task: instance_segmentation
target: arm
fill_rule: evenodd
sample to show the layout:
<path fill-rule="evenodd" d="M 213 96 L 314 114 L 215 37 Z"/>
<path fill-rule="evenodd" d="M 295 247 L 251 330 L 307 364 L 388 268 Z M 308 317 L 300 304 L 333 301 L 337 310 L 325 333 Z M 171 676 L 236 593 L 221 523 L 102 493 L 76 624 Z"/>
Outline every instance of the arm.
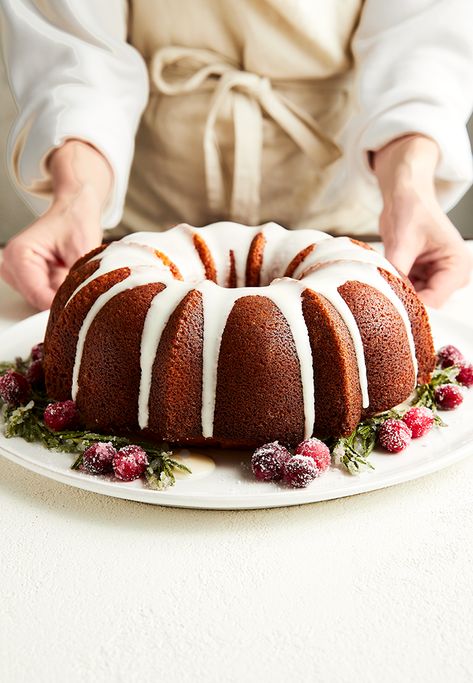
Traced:
<path fill-rule="evenodd" d="M 59 3 L 47 1 L 37 5 L 29 0 L 3 0 L 1 19 L 2 39 L 11 86 L 19 111 L 10 136 L 9 153 L 10 170 L 23 196 L 41 218 L 10 242 L 6 247 L 2 270 L 3 277 L 23 293 L 34 306 L 47 307 L 68 266 L 86 251 L 100 243 L 102 226 L 111 227 L 120 221 L 134 147 L 134 136 L 148 93 L 147 73 L 143 60 L 126 41 L 126 13 L 124 0 L 96 3 L 91 0 L 71 0 Z"/>
<path fill-rule="evenodd" d="M 472 107 L 473 42 L 470 30 L 473 20 L 473 5 L 467 0 L 399 0 L 395 3 L 384 3 L 379 0 L 366 0 L 353 45 L 357 74 L 358 113 L 352 127 L 352 162 L 367 183 L 378 183 L 383 203 L 380 228 L 387 255 L 397 267 L 411 276 L 425 302 L 432 305 L 441 305 L 453 290 L 468 281 L 470 258 L 459 234 L 443 212 L 455 204 L 470 184 L 472 175 L 471 154 L 465 124 Z M 368 152 L 374 152 L 370 168 Z"/>

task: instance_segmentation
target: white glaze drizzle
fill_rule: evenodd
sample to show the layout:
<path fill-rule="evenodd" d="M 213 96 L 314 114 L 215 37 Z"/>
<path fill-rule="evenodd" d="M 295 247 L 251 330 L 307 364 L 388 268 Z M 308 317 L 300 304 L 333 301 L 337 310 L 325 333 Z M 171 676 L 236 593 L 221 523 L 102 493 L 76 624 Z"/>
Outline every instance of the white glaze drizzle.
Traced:
<path fill-rule="evenodd" d="M 417 363 L 414 342 L 410 322 L 404 307 L 401 301 L 381 275 L 375 265 L 362 261 L 358 263 L 351 260 L 334 262 L 329 266 L 313 271 L 301 281 L 306 287 L 324 296 L 334 306 L 341 316 L 351 335 L 357 360 L 359 377 L 363 408 L 369 408 L 369 398 L 368 383 L 363 343 L 357 323 L 350 309 L 337 289 L 349 281 L 356 281 L 371 286 L 380 291 L 389 299 L 401 316 L 406 330 L 414 368 L 413 387 L 414 389 L 417 372 Z"/>
<path fill-rule="evenodd" d="M 185 295 L 193 289 L 201 292 L 204 310 L 202 400 L 202 429 L 204 437 L 212 437 L 217 383 L 218 361 L 221 341 L 228 317 L 236 301 L 243 296 L 265 296 L 276 304 L 290 326 L 299 361 L 304 404 L 305 437 L 311 436 L 314 422 L 314 380 L 310 342 L 302 311 L 302 292 L 308 288 L 326 297 L 341 315 L 353 340 L 358 367 L 363 407 L 369 407 L 368 384 L 362 339 L 354 316 L 338 290 L 341 285 L 354 280 L 373 286 L 384 294 L 397 309 L 405 326 L 416 376 L 417 363 L 410 321 L 403 304 L 378 271 L 378 266 L 399 277 L 392 265 L 378 253 L 355 244 L 348 238 L 332 238 L 328 235 L 314 230 L 288 231 L 274 223 L 252 228 L 226 222 L 200 228 L 182 225 L 163 233 L 136 233 L 110 245 L 93 259 L 100 262 L 99 268 L 74 292 L 69 301 L 87 284 L 101 275 L 119 268 L 130 267 L 130 275 L 98 298 L 89 311 L 80 330 L 73 374 L 72 397 L 77 397 L 80 367 L 85 340 L 90 326 L 98 313 L 117 293 L 148 283 L 163 282 L 167 287 L 153 298 L 145 320 L 140 351 L 141 375 L 138 408 L 139 426 L 144 429 L 148 423 L 152 367 L 162 334 L 172 312 Z M 252 240 L 261 231 L 265 238 L 260 287 L 244 287 L 247 256 Z M 203 266 L 192 239 L 195 233 L 201 235 L 212 254 L 217 272 L 217 284 L 206 280 Z M 274 278 L 275 274 L 282 273 L 297 254 L 311 244 L 318 244 L 297 267 L 292 278 Z M 175 281 L 170 270 L 155 254 L 155 250 L 162 252 L 177 266 L 186 282 Z M 230 264 L 229 251 L 234 251 L 237 288 L 223 289 L 228 281 Z"/>
<path fill-rule="evenodd" d="M 306 287 L 302 283 L 290 278 L 279 278 L 265 288 L 267 297 L 275 303 L 285 318 L 291 330 L 299 362 L 302 388 L 304 411 L 304 435 L 307 439 L 312 435 L 315 419 L 315 391 L 312 353 L 309 336 L 302 309 L 302 294 Z"/>
<path fill-rule="evenodd" d="M 239 226 L 235 229 L 236 225 L 222 222 L 213 225 L 194 229 L 196 233 L 202 236 L 212 255 L 217 271 L 217 284 L 223 287 L 227 287 L 230 270 L 230 250 L 234 253 L 236 281 L 236 287 L 244 287 L 246 278 L 246 260 L 254 237 L 262 230 L 258 227 Z"/>
<path fill-rule="evenodd" d="M 315 417 L 314 400 L 314 386 L 312 356 L 309 337 L 303 316 L 301 295 L 305 287 L 295 280 L 283 278 L 266 287 L 247 287 L 229 290 L 223 289 L 208 280 L 196 287 L 203 294 L 204 318 L 203 364 L 202 383 L 202 433 L 204 437 L 211 437 L 213 433 L 214 416 L 217 386 L 218 362 L 222 337 L 225 329 L 228 317 L 236 301 L 245 296 L 264 296 L 273 301 L 287 321 L 292 333 L 300 368 L 304 407 L 304 431 L 307 437 L 312 434 Z"/>
<path fill-rule="evenodd" d="M 123 240 L 112 243 L 105 248 L 105 250 L 91 259 L 92 262 L 99 261 L 99 267 L 86 279 L 79 285 L 68 300 L 66 305 L 84 288 L 94 280 L 103 275 L 122 268 L 128 268 L 131 272 L 134 267 L 143 267 L 147 266 L 153 268 L 155 278 L 155 282 L 161 281 L 174 280 L 169 267 L 165 265 L 156 255 L 154 249 L 147 245 L 130 243 L 124 244 Z"/>
<path fill-rule="evenodd" d="M 331 241 L 334 239 L 329 235 L 316 230 L 310 230 L 306 229 L 302 230 L 290 231 L 274 223 L 268 223 L 262 226 L 260 230 L 266 239 L 263 262 L 260 275 L 260 285 L 264 286 L 269 284 L 276 278 L 281 276 L 295 256 L 308 246 L 326 241 Z"/>
<path fill-rule="evenodd" d="M 78 336 L 75 361 L 73 371 L 71 395 L 73 400 L 76 400 L 79 388 L 79 377 L 82 358 L 86 337 L 92 323 L 97 315 L 108 302 L 117 295 L 123 292 L 136 287 L 147 284 L 156 283 L 156 271 L 152 268 L 144 268 L 140 271 L 137 267 L 137 272 L 133 272 L 126 278 L 113 286 L 97 298 L 85 317 Z"/>
<path fill-rule="evenodd" d="M 138 422 L 141 430 L 148 426 L 149 414 L 149 400 L 151 385 L 153 365 L 162 335 L 172 313 L 183 299 L 193 288 L 192 284 L 177 281 L 168 284 L 165 289 L 160 292 L 153 298 L 146 315 L 141 340 L 140 359 L 141 372 L 138 405 Z"/>
<path fill-rule="evenodd" d="M 202 381 L 202 410 L 201 414 L 202 426 L 202 433 L 204 437 L 212 437 L 213 430 L 219 353 L 223 332 L 230 312 L 236 300 L 242 296 L 242 288 L 236 289 L 224 289 L 210 281 L 205 281 L 196 288 L 202 293 L 204 325 L 203 330 L 203 358 Z M 243 288 L 247 291 L 250 288 Z"/>
<path fill-rule="evenodd" d="M 361 247 L 353 242 L 347 237 L 339 237 L 332 240 L 323 242 L 318 244 L 316 249 L 312 250 L 298 266 L 293 273 L 293 277 L 297 279 L 303 278 L 318 267 L 328 265 L 338 261 L 362 263 L 371 264 L 377 267 L 383 268 L 397 277 L 400 277 L 395 269 L 381 254 L 374 250 Z"/>
<path fill-rule="evenodd" d="M 152 249 L 160 251 L 167 255 L 170 260 L 177 266 L 182 276 L 184 281 L 194 283 L 200 282 L 205 276 L 205 269 L 194 246 L 193 235 L 200 232 L 198 228 L 193 228 L 186 224 L 181 224 L 170 230 L 157 233 L 145 232 L 147 233 L 134 233 L 127 236 L 121 241 L 125 244 L 140 244 L 152 247 Z"/>
<path fill-rule="evenodd" d="M 376 269 L 376 283 L 375 287 L 386 296 L 396 309 L 403 321 L 409 345 L 413 367 L 413 371 L 414 375 L 413 380 L 413 390 L 416 384 L 418 371 L 418 365 L 415 347 L 415 343 L 412 331 L 410 320 L 404 305 L 389 284 Z"/>

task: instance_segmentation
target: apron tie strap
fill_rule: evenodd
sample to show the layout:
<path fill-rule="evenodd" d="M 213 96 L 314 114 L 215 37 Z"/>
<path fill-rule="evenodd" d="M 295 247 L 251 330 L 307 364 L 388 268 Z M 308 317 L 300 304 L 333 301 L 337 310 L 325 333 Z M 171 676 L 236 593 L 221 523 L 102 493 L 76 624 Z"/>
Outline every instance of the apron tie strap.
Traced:
<path fill-rule="evenodd" d="M 166 95 L 179 95 L 198 90 L 209 79 L 219 79 L 211 98 L 205 127 L 203 143 L 207 193 L 209 208 L 216 217 L 222 217 L 227 211 L 225 192 L 224 172 L 216 129 L 216 124 L 224 106 L 231 104 L 234 130 L 234 161 L 233 184 L 230 202 L 230 218 L 235 221 L 254 225 L 259 223 L 260 194 L 263 140 L 263 115 L 270 117 L 316 165 L 323 169 L 340 157 L 341 153 L 337 145 L 324 135 L 316 121 L 305 111 L 273 87 L 269 78 L 238 69 L 237 65 L 208 50 L 173 47 L 161 48 L 154 56 L 151 65 L 151 77 L 158 91 Z M 165 76 L 164 71 L 170 67 L 176 67 Z"/>

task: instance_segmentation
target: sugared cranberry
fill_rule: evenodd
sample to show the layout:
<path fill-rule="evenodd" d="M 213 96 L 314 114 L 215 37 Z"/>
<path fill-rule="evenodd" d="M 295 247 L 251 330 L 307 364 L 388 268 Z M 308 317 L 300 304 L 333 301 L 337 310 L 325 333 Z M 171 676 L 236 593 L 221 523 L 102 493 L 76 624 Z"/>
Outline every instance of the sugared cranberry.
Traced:
<path fill-rule="evenodd" d="M 104 474 L 112 471 L 113 467 L 113 461 L 117 454 L 117 452 L 110 442 L 101 443 L 101 441 L 93 444 L 83 452 L 82 467 L 92 474 Z"/>
<path fill-rule="evenodd" d="M 275 441 L 264 445 L 256 449 L 252 456 L 251 463 L 253 473 L 257 479 L 264 481 L 277 480 L 282 478 L 284 464 L 291 456 L 290 452 L 282 445 Z"/>
<path fill-rule="evenodd" d="M 464 360 L 464 356 L 459 350 L 459 349 L 452 345 L 446 345 L 439 350 L 437 355 L 439 364 L 443 368 L 461 364 Z"/>
<path fill-rule="evenodd" d="M 431 430 L 435 420 L 433 412 L 429 408 L 422 406 L 410 408 L 403 417 L 403 420 L 407 426 L 411 429 L 412 434 L 412 438 L 418 438 L 423 436 Z"/>
<path fill-rule="evenodd" d="M 301 455 L 311 457 L 317 466 L 320 472 L 322 472 L 328 469 L 331 463 L 331 456 L 329 448 L 323 442 L 316 438 L 309 438 L 298 445 L 295 451 L 295 455 Z"/>
<path fill-rule="evenodd" d="M 458 407 L 463 401 L 463 397 L 462 392 L 459 386 L 454 384 L 444 384 L 436 387 L 434 394 L 436 403 L 441 410 L 452 410 Z"/>
<path fill-rule="evenodd" d="M 14 407 L 27 403 L 31 392 L 31 387 L 25 376 L 13 370 L 9 370 L 4 375 L 0 377 L 0 397 L 11 406 Z"/>
<path fill-rule="evenodd" d="M 460 369 L 457 375 L 456 379 L 462 386 L 469 387 L 473 386 L 473 364 L 465 362 L 460 364 Z"/>
<path fill-rule="evenodd" d="M 44 344 L 41 342 L 32 347 L 31 351 L 31 355 L 32 361 L 41 360 L 43 360 L 44 354 Z"/>
<path fill-rule="evenodd" d="M 303 488 L 309 485 L 315 478 L 319 476 L 320 471 L 312 457 L 301 455 L 295 455 L 285 462 L 283 469 L 283 478 L 285 483 L 294 488 Z"/>
<path fill-rule="evenodd" d="M 411 443 L 412 433 L 410 428 L 404 421 L 397 419 L 387 419 L 381 426 L 378 433 L 378 441 L 381 446 L 391 453 L 396 453 L 405 449 Z"/>
<path fill-rule="evenodd" d="M 41 386 L 44 382 L 44 373 L 43 364 L 41 360 L 38 359 L 33 361 L 28 369 L 26 377 L 32 386 Z"/>
<path fill-rule="evenodd" d="M 75 402 L 71 400 L 66 400 L 66 401 L 49 404 L 45 409 L 43 417 L 45 423 L 48 428 L 53 431 L 62 431 L 68 429 L 72 429 L 78 426 L 79 422 L 79 414 Z"/>
<path fill-rule="evenodd" d="M 137 479 L 143 475 L 148 464 L 148 458 L 146 452 L 140 447 L 136 445 L 130 445 L 122 448 L 117 452 L 113 459 L 113 469 L 116 477 L 123 481 L 131 481 Z"/>

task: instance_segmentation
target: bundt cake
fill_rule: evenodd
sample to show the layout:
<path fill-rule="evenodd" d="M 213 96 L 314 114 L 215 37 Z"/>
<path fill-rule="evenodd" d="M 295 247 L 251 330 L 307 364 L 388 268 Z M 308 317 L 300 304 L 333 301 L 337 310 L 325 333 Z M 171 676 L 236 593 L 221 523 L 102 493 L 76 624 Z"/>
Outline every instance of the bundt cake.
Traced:
<path fill-rule="evenodd" d="M 391 408 L 407 398 L 418 382 L 427 382 L 436 362 L 427 314 L 409 282 L 388 261 L 368 246 L 345 237 L 334 238 L 314 230 L 289 231 L 273 223 L 255 228 L 224 222 L 200 228 L 181 225 L 162 233 L 136 233 L 89 253 L 77 262 L 56 295 L 50 314 L 45 340 L 45 372 L 48 395 L 56 400 L 75 399 L 85 427 L 109 433 L 140 434 L 149 438 L 183 444 L 252 447 L 275 439 L 291 444 L 313 435 L 324 438 L 349 434 L 363 417 Z"/>

